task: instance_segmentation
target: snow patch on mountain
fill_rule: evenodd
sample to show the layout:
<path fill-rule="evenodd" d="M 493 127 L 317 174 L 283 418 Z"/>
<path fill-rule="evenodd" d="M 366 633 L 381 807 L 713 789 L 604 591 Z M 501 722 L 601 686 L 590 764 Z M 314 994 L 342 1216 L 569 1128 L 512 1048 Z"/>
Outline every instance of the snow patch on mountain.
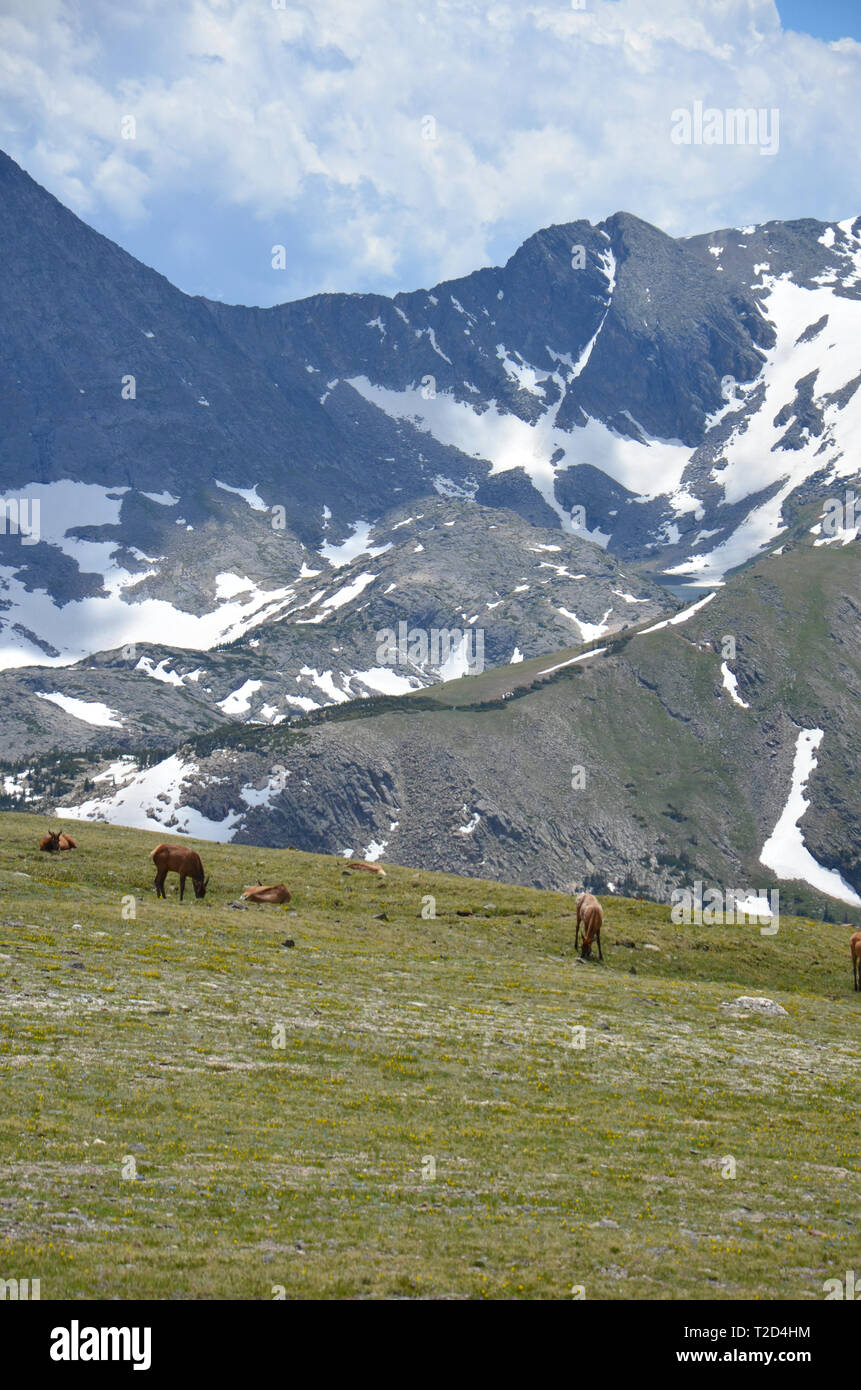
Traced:
<path fill-rule="evenodd" d="M 825 545 L 838 544 L 845 546 L 858 539 L 861 528 L 861 524 L 852 527 L 842 526 L 835 527 L 834 534 L 827 535 L 815 540 L 813 544 L 818 547 Z M 819 534 L 823 528 L 820 522 L 810 529 L 812 533 Z"/>
<path fill-rule="evenodd" d="M 180 499 L 173 496 L 169 491 L 164 491 L 160 493 L 143 492 L 140 494 L 155 503 L 167 507 L 179 504 Z"/>
<path fill-rule="evenodd" d="M 421 682 L 413 678 L 400 675 L 389 667 L 375 667 L 362 671 L 354 671 L 349 678 L 350 685 L 357 681 L 380 694 L 389 695 L 400 695 L 421 687 Z"/>
<path fill-rule="evenodd" d="M 313 683 L 326 695 L 329 703 L 343 703 L 349 701 L 351 697 L 345 692 L 337 687 L 334 682 L 333 672 L 331 669 L 321 673 L 314 668 L 303 666 L 299 674 L 309 677 Z"/>
<path fill-rule="evenodd" d="M 360 556 L 376 557 L 393 548 L 391 542 L 375 547 L 370 544 L 372 525 L 360 519 L 352 524 L 352 535 L 340 543 L 324 542 L 318 553 L 336 569 L 347 565 Z"/>
<path fill-rule="evenodd" d="M 362 858 L 365 862 L 372 863 L 383 857 L 389 842 L 385 840 L 381 841 L 371 840 L 369 844 L 362 852 Z"/>
<path fill-rule="evenodd" d="M 825 868 L 816 861 L 804 844 L 803 834 L 798 824 L 810 804 L 803 794 L 810 776 L 817 765 L 815 751 L 821 744 L 824 734 L 822 729 L 801 730 L 797 737 L 790 792 L 785 806 L 773 832 L 764 845 L 759 860 L 780 878 L 788 880 L 800 880 L 823 892 L 854 907 L 861 907 L 861 899 L 837 871 Z"/>
<path fill-rule="evenodd" d="M 791 493 L 813 473 L 824 472 L 833 479 L 851 476 L 858 470 L 855 443 L 861 432 L 861 392 L 858 388 L 859 367 L 856 346 L 861 336 L 861 300 L 837 295 L 824 285 L 814 289 L 798 286 L 787 274 L 779 277 L 764 275 L 762 311 L 777 333 L 757 382 L 763 395 L 754 412 L 740 402 L 739 420 L 710 476 L 721 486 L 726 504 L 733 505 L 772 486 L 776 489 L 771 498 L 749 512 L 732 534 L 709 554 L 692 557 L 668 570 L 667 574 L 696 574 L 710 583 L 761 551 L 783 532 L 782 506 Z M 821 429 L 814 433 L 807 427 L 788 441 L 786 435 L 803 408 L 798 384 L 805 378 L 812 379 L 812 404 L 821 415 Z M 805 340 L 806 330 L 825 319 L 822 330 Z"/>
<path fill-rule="evenodd" d="M 92 779 L 94 783 L 109 782 L 114 786 L 121 786 L 128 782 L 139 770 L 135 759 L 130 755 L 122 755 L 117 761 L 110 763 L 106 769 Z"/>
<path fill-rule="evenodd" d="M 281 794 L 284 788 L 280 774 L 270 776 L 266 786 L 259 789 L 249 785 L 241 789 L 240 794 L 241 799 L 249 806 L 255 808 L 264 807 L 268 809 L 271 805 L 273 798 Z M 286 769 L 282 769 L 284 775 L 290 777 L 290 772 Z"/>
<path fill-rule="evenodd" d="M 232 692 L 222 701 L 216 702 L 225 714 L 231 717 L 246 713 L 250 708 L 252 695 L 261 688 L 262 681 L 249 679 L 244 682 L 240 687 Z"/>
<path fill-rule="evenodd" d="M 139 660 L 134 669 L 143 672 L 152 678 L 167 684 L 182 687 L 184 678 L 172 670 L 167 669 L 169 658 L 164 658 L 155 666 L 150 658 L 143 656 Z"/>
<path fill-rule="evenodd" d="M 100 702 L 86 701 L 58 693 L 35 692 L 38 698 L 55 704 L 68 714 L 82 722 L 98 727 L 123 728 L 123 723 L 117 712 Z"/>
<path fill-rule="evenodd" d="M 246 593 L 255 588 L 254 583 L 246 577 L 241 577 L 233 572 L 222 572 L 217 575 L 215 579 L 216 597 L 221 601 L 234 597 L 241 593 Z"/>
<path fill-rule="evenodd" d="M 161 642 L 168 632 L 173 645 L 202 650 L 241 635 L 247 628 L 272 616 L 278 605 L 293 595 L 293 589 L 264 590 L 250 581 L 242 581 L 242 591 L 249 595 L 242 602 L 224 603 L 215 611 L 197 615 L 184 611 L 163 600 L 147 599 L 136 602 L 128 591 L 157 570 L 132 573 L 114 558 L 121 547 L 118 539 L 92 540 L 74 534 L 81 528 L 118 527 L 127 487 L 111 488 L 66 479 L 44 484 L 29 484 L 15 492 L 15 499 L 27 498 L 31 508 L 38 502 L 39 540 L 55 547 L 77 564 L 82 573 L 101 575 L 104 594 L 58 603 L 43 589 L 31 589 L 19 578 L 16 566 L 0 566 L 0 669 L 29 665 L 66 666 L 94 652 L 137 642 Z M 228 595 L 224 584 L 238 585 L 238 576 L 222 576 L 222 596 Z M 22 564 L 30 557 L 22 547 Z"/>
<path fill-rule="evenodd" d="M 663 620 L 642 631 L 641 636 L 663 629 L 671 625 L 678 625 L 686 621 L 714 598 L 715 590 L 690 606 L 682 610 L 668 619 Z"/>
<path fill-rule="evenodd" d="M 362 572 L 353 581 L 339 589 L 333 594 L 322 601 L 321 607 L 333 611 L 344 606 L 360 595 L 368 585 L 374 581 L 378 576 L 369 572 Z"/>
<path fill-rule="evenodd" d="M 95 651 L 108 650 L 132 643 L 163 643 L 166 634 L 170 634 L 171 645 L 193 650 L 207 650 L 221 643 L 231 641 L 273 616 L 294 593 L 294 589 L 263 590 L 254 585 L 246 599 L 221 603 L 216 610 L 197 615 L 182 610 L 163 600 L 147 599 L 137 603 L 129 602 L 116 593 L 57 604 L 45 590 L 27 590 L 10 567 L 0 567 L 0 595 L 6 607 L 0 618 L 0 670 L 28 665 L 68 666 Z M 48 653 L 40 642 L 50 644 Z M 132 581 L 141 576 L 127 576 Z"/>
<path fill-rule="evenodd" d="M 549 372 L 540 373 L 538 369 L 529 365 L 522 360 L 517 361 L 509 355 L 508 349 L 502 344 L 498 344 L 496 351 L 506 375 L 517 384 L 520 389 L 542 398 L 547 395 L 542 384 L 550 376 Z"/>
<path fill-rule="evenodd" d="M 539 675 L 548 675 L 572 665 L 584 661 L 601 654 L 607 651 L 607 648 L 599 647 L 544 669 L 537 673 Z"/>
<path fill-rule="evenodd" d="M 312 700 L 310 697 L 305 697 L 289 695 L 285 695 L 284 698 L 287 703 L 295 705 L 304 712 L 315 710 L 321 707 L 320 702 Z"/>
<path fill-rule="evenodd" d="M 737 705 L 746 709 L 750 708 L 750 704 L 742 700 L 738 692 L 737 678 L 730 668 L 727 662 L 724 661 L 721 666 L 722 681 L 724 689 L 728 692 L 732 701 Z"/>
<path fill-rule="evenodd" d="M 181 804 L 185 782 L 199 770 L 197 764 L 185 761 L 178 755 L 174 755 L 136 774 L 111 796 L 90 799 L 77 806 L 58 807 L 56 815 L 75 820 L 104 820 L 109 823 L 134 828 L 161 831 L 168 829 L 174 834 L 184 834 L 225 843 L 232 838 L 245 812 L 230 810 L 222 820 L 214 821 L 195 809 Z"/>
<path fill-rule="evenodd" d="M 123 500 L 129 489 L 124 487 L 107 488 L 94 484 L 64 479 L 44 484 L 34 483 L 27 484 L 0 498 L 0 507 L 7 508 L 11 502 L 27 500 L 32 517 L 37 503 L 38 524 L 36 530 L 38 540 L 55 547 L 78 564 L 80 571 L 105 575 L 105 588 L 115 592 L 141 578 L 140 574 L 133 575 L 112 561 L 119 544 L 119 540 L 93 541 L 72 534 L 78 529 L 119 526 Z"/>
<path fill-rule="evenodd" d="M 445 662 L 439 668 L 439 679 L 443 682 L 460 678 L 471 673 L 472 634 L 464 631 L 459 642 L 452 644 Z"/>
<path fill-rule="evenodd" d="M 215 480 L 216 487 L 223 491 L 234 494 L 244 499 L 250 508 L 256 511 L 268 511 L 267 505 L 257 493 L 257 485 L 249 489 L 232 486 Z"/>
<path fill-rule="evenodd" d="M 557 611 L 575 624 L 580 634 L 581 641 L 586 642 L 599 638 L 609 631 L 607 620 L 613 610 L 608 608 L 599 622 L 594 624 L 578 618 L 576 614 L 560 606 Z"/>
<path fill-rule="evenodd" d="M 574 533 L 578 530 L 556 496 L 554 486 L 557 473 L 574 461 L 586 460 L 645 501 L 677 490 L 692 450 L 679 441 L 653 439 L 644 435 L 644 442 L 615 433 L 607 425 L 591 417 L 570 432 L 555 425 L 563 395 L 533 424 L 501 408 L 496 400 L 489 400 L 480 412 L 469 402 L 459 402 L 451 392 L 439 391 L 428 400 L 416 386 L 398 390 L 372 384 L 365 376 L 356 376 L 348 384 L 393 419 L 408 421 L 440 442 L 469 456 L 488 460 L 493 475 L 522 467 L 541 496 L 559 517 L 564 530 Z M 559 450 L 572 457 L 550 462 Z"/>

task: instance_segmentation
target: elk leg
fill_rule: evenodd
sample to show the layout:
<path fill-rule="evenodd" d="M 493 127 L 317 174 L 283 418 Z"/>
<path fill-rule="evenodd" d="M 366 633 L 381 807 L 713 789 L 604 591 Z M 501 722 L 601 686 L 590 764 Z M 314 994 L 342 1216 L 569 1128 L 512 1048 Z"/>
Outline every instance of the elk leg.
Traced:
<path fill-rule="evenodd" d="M 180 873 L 180 902 L 182 902 L 183 898 L 185 882 L 186 875 L 184 873 Z"/>
<path fill-rule="evenodd" d="M 158 871 L 155 880 L 155 886 L 157 898 L 163 897 L 165 896 L 163 888 L 164 876 L 160 871 Z"/>

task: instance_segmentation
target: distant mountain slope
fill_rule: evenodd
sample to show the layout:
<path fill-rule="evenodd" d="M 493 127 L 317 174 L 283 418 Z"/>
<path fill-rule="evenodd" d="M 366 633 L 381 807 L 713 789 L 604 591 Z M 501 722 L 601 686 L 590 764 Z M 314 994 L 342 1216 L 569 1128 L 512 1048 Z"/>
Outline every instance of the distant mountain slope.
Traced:
<path fill-rule="evenodd" d="M 516 514 L 434 495 L 410 513 L 394 508 L 367 539 L 331 549 L 281 599 L 251 620 L 244 635 L 205 652 L 187 651 L 169 642 L 119 647 L 69 667 L 24 667 L 0 673 L 0 758 L 14 758 L 19 750 L 164 747 L 231 719 L 268 723 L 365 695 L 401 693 L 473 670 L 552 652 L 575 641 L 618 630 L 668 609 L 667 593 L 587 540 L 531 526 Z M 242 561 L 218 577 L 225 609 L 255 591 Z M 67 702 L 45 701 L 46 692 Z"/>
<path fill-rule="evenodd" d="M 603 641 L 595 652 L 561 653 L 398 699 L 378 699 L 320 712 L 302 727 L 217 731 L 140 774 L 131 760 L 120 769 L 120 790 L 64 798 L 72 814 L 251 843 L 384 857 L 405 864 L 555 887 L 580 882 L 668 899 L 672 888 L 695 880 L 747 889 L 767 887 L 777 878 L 759 858 L 789 802 L 801 730 L 823 731 L 804 793 L 810 804 L 800 823 L 807 852 L 832 876 L 785 888 L 785 901 L 816 912 L 830 894 L 852 911 L 861 903 L 857 785 L 861 660 L 858 544 L 815 546 L 806 528 L 789 550 L 763 559 L 675 618 Z M 735 642 L 735 656 L 725 660 L 727 636 Z M 792 862 L 809 877 L 800 849 Z"/>
<path fill-rule="evenodd" d="M 627 213 L 539 230 L 504 265 L 398 296 L 326 294 L 265 310 L 192 299 L 93 231 L 0 154 L 0 502 L 0 751 L 4 802 L 201 835 L 366 855 L 554 887 L 584 880 L 662 897 L 692 876 L 756 887 L 799 870 L 808 886 L 787 889 L 814 909 L 832 889 L 850 911 L 861 888 L 858 853 L 858 516 L 823 534 L 824 509 L 858 491 L 861 430 L 861 221 L 773 223 L 676 240 Z M 708 585 L 694 611 L 675 612 L 685 580 Z M 451 684 L 480 646 L 479 674 Z"/>
<path fill-rule="evenodd" d="M 438 495 L 516 513 L 526 524 L 591 538 L 625 561 L 712 581 L 760 551 L 800 503 L 844 487 L 857 472 L 861 241 L 859 220 L 827 225 L 804 219 L 677 241 L 624 212 L 596 226 L 579 221 L 537 232 L 506 263 L 433 288 L 394 296 L 329 294 L 263 311 L 190 298 L 84 224 L 0 154 L 0 311 L 5 327 L 0 349 L 0 485 L 7 508 L 40 502 L 40 523 L 32 535 L 0 534 L 0 665 L 64 665 L 131 643 L 206 652 L 303 606 L 313 568 L 329 578 L 327 551 L 366 529 L 376 542 L 407 548 L 412 537 L 380 539 L 394 510 L 417 511 Z M 500 539 L 486 525 L 485 552 L 492 571 Z M 455 608 L 468 608 L 469 592 L 452 595 Z"/>

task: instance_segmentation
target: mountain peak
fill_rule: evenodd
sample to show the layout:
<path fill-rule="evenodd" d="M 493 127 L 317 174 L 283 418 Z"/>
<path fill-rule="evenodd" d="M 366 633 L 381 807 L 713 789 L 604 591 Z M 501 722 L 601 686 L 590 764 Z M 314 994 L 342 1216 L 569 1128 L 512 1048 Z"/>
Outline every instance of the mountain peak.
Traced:
<path fill-rule="evenodd" d="M 400 507 L 443 496 L 516 513 L 526 524 L 585 535 L 626 559 L 716 576 L 751 557 L 781 528 L 781 502 L 801 487 L 824 487 L 854 454 L 844 408 L 853 395 L 859 248 L 849 223 L 835 228 L 807 219 L 679 240 L 624 210 L 595 225 L 584 219 L 551 225 L 528 237 L 505 264 L 398 296 L 327 294 L 265 310 L 190 298 L 80 221 L 4 154 L 0 177 L 15 195 L 0 199 L 0 312 L 6 326 L 0 376 L 5 432 L 0 444 L 1 481 L 10 496 L 39 496 L 43 537 L 23 550 L 14 536 L 0 536 L 10 580 L 2 616 L 9 661 L 82 648 L 65 641 L 76 603 L 85 651 L 102 621 L 119 637 L 154 633 L 144 600 L 161 601 L 176 581 L 192 611 L 213 621 L 217 575 L 228 570 L 264 588 L 274 552 L 270 512 L 279 511 L 283 562 L 300 570 L 302 548 L 339 547 Z M 23 619 L 34 588 L 49 596 L 40 632 Z M 232 559 L 232 547 L 249 528 L 262 529 L 248 558 Z M 745 520 L 776 496 L 764 533 Z M 778 340 L 787 373 L 770 374 L 768 350 Z"/>

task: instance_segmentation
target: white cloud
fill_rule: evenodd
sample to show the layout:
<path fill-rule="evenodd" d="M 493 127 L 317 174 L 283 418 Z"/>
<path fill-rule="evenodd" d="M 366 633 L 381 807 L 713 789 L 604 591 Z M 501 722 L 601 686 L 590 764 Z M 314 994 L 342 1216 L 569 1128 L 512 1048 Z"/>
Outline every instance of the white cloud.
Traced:
<path fill-rule="evenodd" d="M 510 253 L 522 238 L 542 225 L 582 217 L 596 220 L 625 207 L 677 234 L 780 216 L 844 217 L 861 207 L 861 175 L 844 151 L 853 147 L 861 46 L 849 40 L 836 44 L 782 31 L 773 0 L 594 0 L 581 12 L 564 0 L 526 4 L 428 0 L 420 10 L 379 0 L 320 0 L 279 10 L 261 0 L 150 0 L 129 8 L 94 0 L 83 8 L 58 0 L 6 0 L 0 24 L 0 69 L 9 152 L 62 199 L 113 235 L 146 222 L 150 260 L 187 289 L 190 274 L 208 275 L 266 303 L 321 287 L 393 288 L 432 283 Z M 698 99 L 719 107 L 780 107 L 780 154 L 767 160 L 751 147 L 679 147 L 669 140 L 671 112 Z M 268 264 L 272 240 L 291 245 L 291 272 L 278 278 Z M 230 251 L 220 240 L 213 210 L 236 218 Z M 137 121 L 136 139 L 121 139 L 121 119 L 131 113 Z M 236 268 L 235 237 L 247 248 L 247 265 Z M 435 139 L 423 139 L 427 115 L 436 121 Z"/>

